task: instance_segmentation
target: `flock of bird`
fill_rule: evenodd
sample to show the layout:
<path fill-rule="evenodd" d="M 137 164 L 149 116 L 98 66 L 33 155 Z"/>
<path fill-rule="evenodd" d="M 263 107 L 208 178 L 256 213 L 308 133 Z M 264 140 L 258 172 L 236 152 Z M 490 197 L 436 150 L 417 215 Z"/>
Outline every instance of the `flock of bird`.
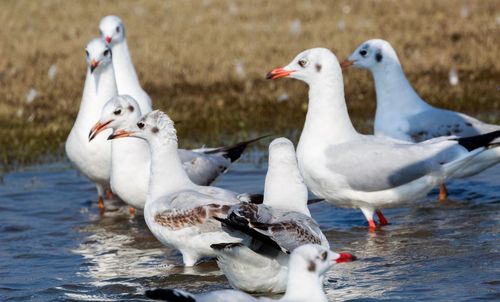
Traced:
<path fill-rule="evenodd" d="M 377 228 L 373 215 L 377 214 L 380 227 L 389 223 L 380 209 L 397 206 L 420 199 L 436 186 L 441 186 L 440 199 L 446 198 L 445 182 L 449 179 L 469 176 L 480 172 L 500 161 L 500 150 L 497 146 L 500 126 L 487 124 L 463 114 L 433 107 L 420 98 L 406 78 L 395 51 L 387 41 L 371 40 L 362 43 L 342 64 L 330 50 L 323 48 L 308 49 L 297 55 L 288 65 L 273 70 L 266 75 L 268 79 L 295 78 L 309 85 L 309 105 L 304 127 L 296 151 L 292 142 L 284 137 L 274 139 L 269 146 L 269 162 L 263 196 L 238 193 L 209 185 L 238 159 L 248 144 L 260 138 L 224 147 L 189 150 L 179 149 L 174 123 L 163 111 L 153 110 L 151 99 L 141 87 L 130 56 L 123 22 L 117 16 L 107 16 L 100 21 L 100 37 L 92 40 L 86 46 L 87 73 L 79 112 L 66 143 L 66 154 L 81 172 L 96 184 L 100 211 L 105 211 L 104 199 L 114 195 L 130 206 L 131 215 L 142 208 L 148 228 L 161 243 L 180 251 L 185 266 L 194 266 L 203 258 L 216 258 L 219 267 L 235 290 L 226 290 L 196 295 L 173 289 L 158 289 L 146 292 L 147 297 L 172 301 L 271 301 L 266 298 L 256 298 L 245 293 L 286 293 L 279 301 L 327 301 L 322 284 L 322 275 L 335 263 L 352 261 L 356 258 L 348 253 L 332 253 L 328 241 L 308 209 L 308 189 L 319 198 L 339 207 L 359 208 L 367 219 L 371 233 Z M 344 98 L 342 70 L 350 66 L 370 70 L 375 82 L 377 105 L 374 135 L 360 135 L 351 123 Z"/>

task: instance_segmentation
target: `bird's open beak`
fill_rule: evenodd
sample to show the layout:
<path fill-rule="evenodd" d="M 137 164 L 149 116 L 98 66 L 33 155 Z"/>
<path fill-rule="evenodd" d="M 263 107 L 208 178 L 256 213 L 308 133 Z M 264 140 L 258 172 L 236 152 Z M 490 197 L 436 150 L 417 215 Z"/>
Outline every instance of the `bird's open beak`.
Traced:
<path fill-rule="evenodd" d="M 340 253 L 338 258 L 334 260 L 335 263 L 350 262 L 356 260 L 356 257 L 353 255 L 349 253 Z"/>
<path fill-rule="evenodd" d="M 266 79 L 276 79 L 286 77 L 290 75 L 292 73 L 296 71 L 297 70 L 292 70 L 288 71 L 281 67 L 274 69 L 266 74 Z"/>
<path fill-rule="evenodd" d="M 110 140 L 118 138 L 126 137 L 130 137 L 134 132 L 130 131 L 127 131 L 121 129 L 114 131 L 108 138 L 108 140 Z"/>
<path fill-rule="evenodd" d="M 111 43 L 112 39 L 111 37 L 107 36 L 105 38 L 106 43 L 109 43 L 107 44 Z"/>
<path fill-rule="evenodd" d="M 97 61 L 94 59 L 92 59 L 90 63 L 90 70 L 92 74 L 93 72 L 98 65 L 99 65 L 99 61 Z"/>
<path fill-rule="evenodd" d="M 357 61 L 355 60 L 350 60 L 347 59 L 343 60 L 340 64 L 340 65 L 342 69 L 342 70 L 346 70 L 347 69 L 351 66 Z"/>
<path fill-rule="evenodd" d="M 93 140 L 96 136 L 99 133 L 108 128 L 106 127 L 114 120 L 110 120 L 104 123 L 97 122 L 92 128 L 89 133 L 89 142 Z"/>

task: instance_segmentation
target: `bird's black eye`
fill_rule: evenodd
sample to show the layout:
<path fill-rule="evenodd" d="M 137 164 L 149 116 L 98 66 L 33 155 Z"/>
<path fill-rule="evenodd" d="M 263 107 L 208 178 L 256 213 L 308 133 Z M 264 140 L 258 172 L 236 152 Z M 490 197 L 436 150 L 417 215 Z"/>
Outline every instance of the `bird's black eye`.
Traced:
<path fill-rule="evenodd" d="M 109 52 L 109 49 L 106 49 L 103 54 L 105 55 L 103 56 L 108 56 Z"/>
<path fill-rule="evenodd" d="M 86 50 L 85 49 L 86 56 L 89 57 L 89 52 Z"/>
<path fill-rule="evenodd" d="M 121 109 L 118 109 L 113 112 L 115 115 L 120 115 L 121 113 Z"/>
<path fill-rule="evenodd" d="M 116 32 L 119 33 L 120 32 L 120 28 L 118 25 L 116 28 Z"/>
<path fill-rule="evenodd" d="M 103 34 L 102 30 L 99 30 L 99 35 L 102 36 L 103 36 Z"/>
<path fill-rule="evenodd" d="M 363 49 L 364 50 L 360 50 L 359 53 L 362 57 L 367 57 L 365 56 L 369 53 L 367 51 Z"/>
<path fill-rule="evenodd" d="M 325 250 L 321 255 L 320 258 L 321 256 L 321 260 L 325 261 L 327 258 L 328 254 Z"/>
<path fill-rule="evenodd" d="M 305 59 L 300 59 L 298 62 L 298 63 L 303 69 L 308 63 L 309 62 Z"/>
<path fill-rule="evenodd" d="M 143 122 L 138 122 L 137 125 L 139 129 L 143 129 L 145 125 Z"/>

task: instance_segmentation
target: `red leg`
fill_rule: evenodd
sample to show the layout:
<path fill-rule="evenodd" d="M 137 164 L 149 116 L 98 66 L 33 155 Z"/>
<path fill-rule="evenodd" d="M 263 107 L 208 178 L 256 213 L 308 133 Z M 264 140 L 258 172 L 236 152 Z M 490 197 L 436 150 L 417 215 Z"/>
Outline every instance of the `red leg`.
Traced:
<path fill-rule="evenodd" d="M 447 199 L 448 195 L 448 191 L 445 185 L 446 184 L 441 184 L 440 187 L 439 197 L 438 201 L 440 202 L 444 202 Z"/>
<path fill-rule="evenodd" d="M 378 217 L 380 226 L 388 225 L 389 224 L 388 222 L 381 211 L 382 210 L 376 210 L 376 213 Z"/>
<path fill-rule="evenodd" d="M 107 198 L 108 200 L 112 200 L 114 196 L 112 191 L 111 190 L 107 190 L 109 191 L 106 191 Z"/>
<path fill-rule="evenodd" d="M 375 222 L 372 220 L 368 220 L 369 227 L 369 231 L 372 232 L 374 232 L 376 228 Z"/>
<path fill-rule="evenodd" d="M 102 196 L 99 196 L 98 199 L 98 207 L 101 215 L 104 214 L 105 210 L 104 201 Z"/>
<path fill-rule="evenodd" d="M 135 208 L 131 207 L 130 206 L 129 211 L 130 215 L 133 216 L 135 215 Z"/>

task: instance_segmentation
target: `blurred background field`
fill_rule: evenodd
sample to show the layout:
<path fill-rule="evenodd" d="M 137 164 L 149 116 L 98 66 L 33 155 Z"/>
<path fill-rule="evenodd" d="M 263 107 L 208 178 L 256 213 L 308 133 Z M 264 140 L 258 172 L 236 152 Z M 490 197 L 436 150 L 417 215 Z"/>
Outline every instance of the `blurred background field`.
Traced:
<path fill-rule="evenodd" d="M 423 98 L 436 105 L 462 111 L 489 122 L 499 122 L 500 84 L 499 38 L 500 34 L 500 0 L 459 1 L 453 0 L 431 1 L 396 0 L 336 1 L 301 0 L 297 1 L 246 1 L 224 0 L 176 1 L 67 1 L 47 0 L 41 1 L 5 0 L 0 2 L 0 162 L 6 167 L 61 157 L 64 152 L 64 142 L 78 111 L 85 73 L 84 47 L 89 40 L 98 35 L 98 24 L 101 18 L 109 14 L 117 14 L 124 21 L 130 50 L 143 87 L 152 96 L 155 107 L 167 111 L 178 124 L 181 145 L 185 147 L 199 146 L 201 142 L 213 144 L 231 143 L 237 140 L 268 133 L 296 138 L 301 129 L 307 107 L 307 88 L 301 83 L 289 80 L 271 82 L 264 79 L 265 73 L 275 67 L 286 64 L 302 49 L 321 46 L 331 48 L 341 60 L 346 57 L 362 42 L 371 38 L 384 38 L 396 48 L 409 79 Z M 366 71 L 351 69 L 344 73 L 348 106 L 356 126 L 363 132 L 370 133 L 376 103 L 371 76 Z M 458 85 L 450 84 L 450 72 L 458 73 Z"/>

